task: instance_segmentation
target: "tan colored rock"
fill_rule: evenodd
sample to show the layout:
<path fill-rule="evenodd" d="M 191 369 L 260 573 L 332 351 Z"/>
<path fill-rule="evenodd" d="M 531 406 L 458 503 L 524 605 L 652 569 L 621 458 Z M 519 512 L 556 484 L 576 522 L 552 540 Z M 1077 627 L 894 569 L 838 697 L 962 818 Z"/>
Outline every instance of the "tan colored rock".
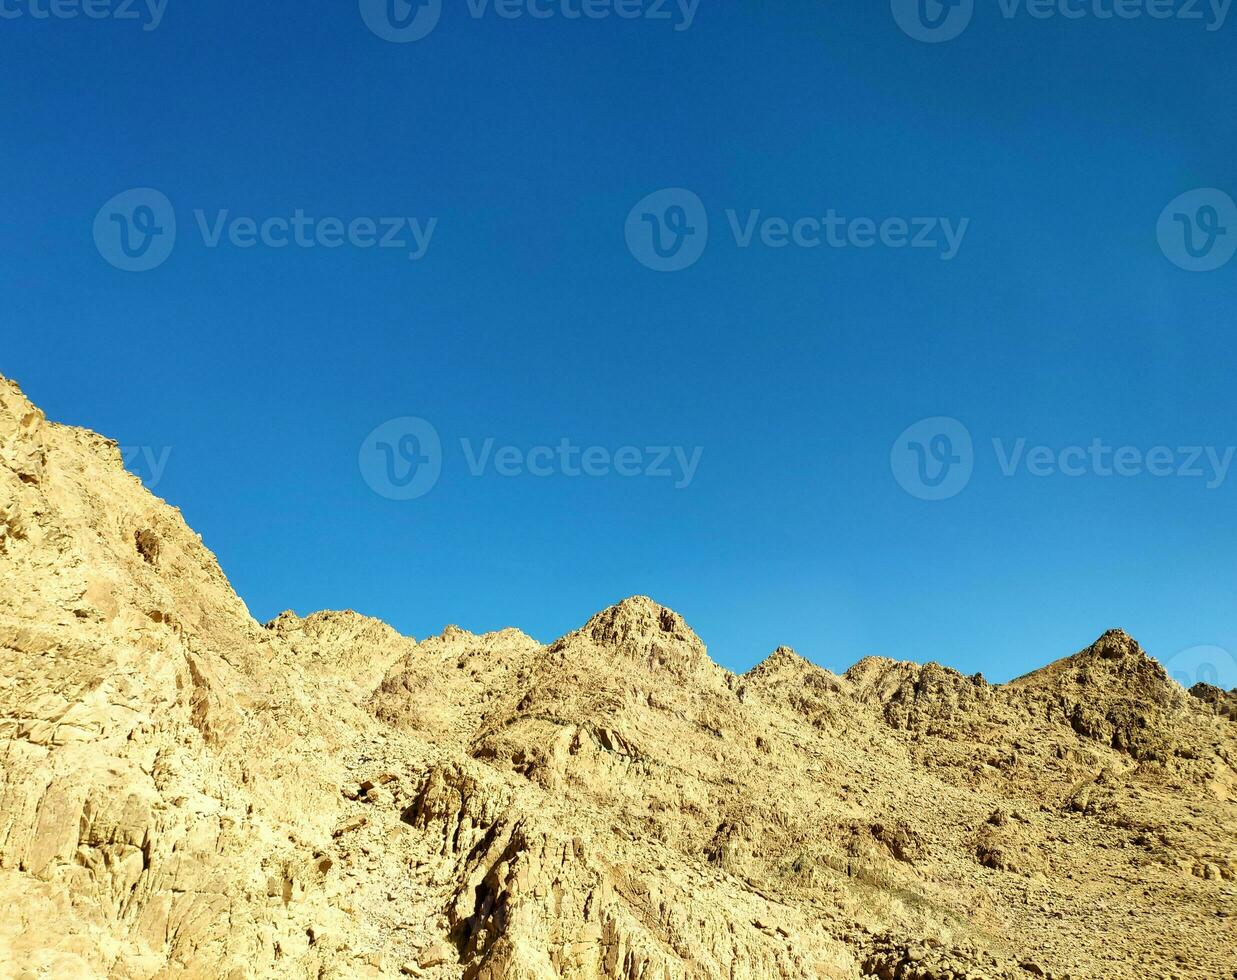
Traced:
<path fill-rule="evenodd" d="M 645 596 L 624 600 L 545 647 L 514 628 L 480 636 L 454 626 L 419 643 L 355 612 L 285 613 L 264 626 L 255 623 L 199 537 L 123 470 L 116 444 L 92 433 L 48 422 L 11 382 L 0 383 L 0 811 L 0 976 L 157 978 L 414 976 L 435 980 L 688 980 L 1217 977 L 1230 975 L 1237 874 L 1237 692 L 1181 688 L 1125 633 L 1110 631 L 1086 649 L 1005 686 L 943 668 L 868 657 L 839 677 L 783 647 L 741 677 L 716 666 L 683 618 Z"/>

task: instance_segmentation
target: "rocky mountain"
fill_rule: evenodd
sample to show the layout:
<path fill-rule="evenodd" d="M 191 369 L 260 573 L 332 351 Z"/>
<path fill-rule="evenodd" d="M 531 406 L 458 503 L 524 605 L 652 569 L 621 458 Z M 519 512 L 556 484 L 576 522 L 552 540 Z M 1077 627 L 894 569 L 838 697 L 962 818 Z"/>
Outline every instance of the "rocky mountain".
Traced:
<path fill-rule="evenodd" d="M 1003 686 L 945 668 L 869 657 L 838 676 L 781 647 L 744 676 L 721 669 L 683 618 L 646 597 L 624 600 L 547 646 L 513 629 L 479 636 L 453 626 L 421 643 L 351 611 L 255 622 L 198 535 L 124 470 L 116 444 L 93 433 L 48 422 L 12 382 L 0 380 L 0 908 L 0 976 L 22 978 L 420 977 L 429 980 L 670 980 L 772 978 L 919 980 L 1023 978 L 1230 978 L 1237 976 L 1237 692 L 1181 688 L 1129 635 L 1113 630 L 1081 652 Z"/>

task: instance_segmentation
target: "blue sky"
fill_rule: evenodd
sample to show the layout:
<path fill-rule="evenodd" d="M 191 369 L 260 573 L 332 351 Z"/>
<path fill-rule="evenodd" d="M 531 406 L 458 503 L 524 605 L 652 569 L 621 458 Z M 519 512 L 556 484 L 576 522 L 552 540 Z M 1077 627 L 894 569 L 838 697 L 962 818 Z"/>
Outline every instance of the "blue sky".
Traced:
<path fill-rule="evenodd" d="M 1202 3 L 1202 19 L 1104 16 L 1110 0 L 1036 10 L 980 0 L 957 38 L 928 44 L 899 27 L 889 3 L 700 2 L 690 18 L 672 1 L 658 17 L 566 16 L 560 0 L 514 19 L 449 0 L 431 34 L 395 44 L 369 29 L 356 2 L 165 4 L 156 24 L 143 0 L 133 21 L 99 0 L 101 17 L 39 16 L 42 0 L 0 0 L 5 233 L 0 236 L 1 364 L 54 419 L 87 425 L 134 449 L 131 465 L 200 530 L 256 616 L 355 607 L 420 637 L 453 622 L 478 631 L 514 624 L 547 642 L 626 594 L 647 593 L 685 614 L 723 665 L 743 670 L 783 643 L 836 670 L 870 653 L 945 663 L 1003 680 L 1083 647 L 1109 626 L 1124 626 L 1161 660 L 1197 665 L 1199 645 L 1237 651 L 1237 474 L 1220 466 L 1234 444 L 1234 259 L 1206 273 L 1182 268 L 1185 221 L 1221 260 L 1237 238 L 1228 207 L 1237 191 L 1237 17 Z M 120 221 L 166 230 L 159 200 L 175 215 L 175 247 L 148 271 L 118 269 Z M 412 501 L 382 495 L 383 452 L 392 453 L 396 492 L 413 459 L 432 466 L 432 487 Z M 656 271 L 650 236 L 682 225 L 693 227 L 683 269 Z M 299 211 L 315 247 L 271 247 Z M 383 423 L 407 416 L 428 422 L 411 443 Z M 399 218 L 405 247 L 377 247 L 387 220 Z M 143 214 L 122 194 L 138 187 L 163 195 Z M 917 218 L 934 222 L 922 248 L 908 245 Z M 625 0 L 627 11 L 654 15 L 653 0 Z M 837 245 L 817 244 L 832 212 Z M 1207 654 L 1230 685 L 1231 658 Z M 964 232 L 949 255 L 942 227 Z M 593 475 L 573 475 L 591 446 Z"/>

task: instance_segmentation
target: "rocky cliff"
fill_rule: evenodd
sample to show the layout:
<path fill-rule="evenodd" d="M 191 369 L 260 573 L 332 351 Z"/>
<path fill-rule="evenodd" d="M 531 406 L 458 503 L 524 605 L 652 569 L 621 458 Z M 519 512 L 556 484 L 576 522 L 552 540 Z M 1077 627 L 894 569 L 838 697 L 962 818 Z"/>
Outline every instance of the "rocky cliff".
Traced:
<path fill-rule="evenodd" d="M 683 618 L 646 597 L 624 600 L 546 647 L 514 629 L 478 636 L 453 626 L 419 643 L 357 613 L 284 614 L 265 626 L 254 621 L 198 535 L 124 470 L 117 446 L 100 435 L 48 422 L 12 382 L 0 382 L 0 977 L 59 978 L 425 977 L 429 980 L 660 980 L 774 978 L 1232 978 L 1237 926 L 1237 695 L 1202 685 L 1187 693 L 1125 633 L 1110 631 L 1085 650 L 1005 686 L 943 668 L 871 658 L 836 676 L 784 648 L 741 677 L 718 667 Z"/>

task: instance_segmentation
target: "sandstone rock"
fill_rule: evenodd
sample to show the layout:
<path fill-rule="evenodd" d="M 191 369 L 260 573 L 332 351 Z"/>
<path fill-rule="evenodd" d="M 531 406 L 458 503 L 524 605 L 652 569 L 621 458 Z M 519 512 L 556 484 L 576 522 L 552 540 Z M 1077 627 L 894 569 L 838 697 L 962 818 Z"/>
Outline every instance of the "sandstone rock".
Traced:
<path fill-rule="evenodd" d="M 47 421 L 10 381 L 0 383 L 0 772 L 0 976 L 156 978 L 343 978 L 400 974 L 437 980 L 797 980 L 1202 977 L 1230 975 L 1237 844 L 1237 694 L 1199 687 L 1187 694 L 1126 634 L 1113 630 L 1082 651 L 1004 686 L 942 667 L 868 657 L 839 677 L 783 647 L 741 677 L 719 668 L 684 619 L 646 596 L 623 600 L 547 646 L 514 629 L 479 635 L 454 626 L 420 643 L 356 612 L 285 613 L 263 626 L 255 622 L 198 536 L 124 470 L 114 442 Z"/>

